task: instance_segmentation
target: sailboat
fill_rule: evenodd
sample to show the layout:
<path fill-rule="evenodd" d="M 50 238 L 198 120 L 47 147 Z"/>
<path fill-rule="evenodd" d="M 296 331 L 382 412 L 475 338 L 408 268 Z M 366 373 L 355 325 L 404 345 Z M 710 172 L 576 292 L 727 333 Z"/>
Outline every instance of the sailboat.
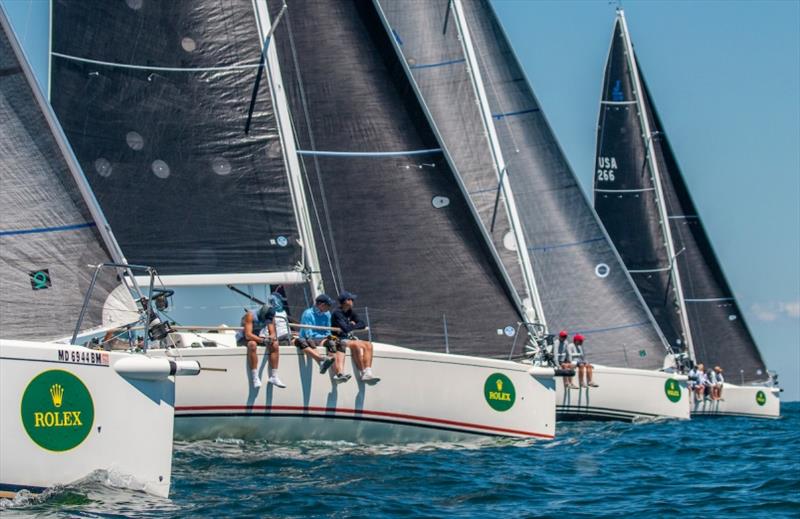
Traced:
<path fill-rule="evenodd" d="M 599 119 L 597 149 L 597 168 L 594 181 L 595 206 L 676 357 L 686 357 L 692 363 L 705 363 L 706 368 L 723 367 L 725 380 L 721 399 L 693 398 L 691 415 L 730 415 L 776 417 L 780 414 L 779 388 L 773 383 L 720 265 L 683 177 L 638 65 L 622 9 L 617 12 L 605 73 Z"/>
<path fill-rule="evenodd" d="M 113 238 L 94 202 L 57 122 L 38 87 L 4 11 L 0 9 L 0 223 L 0 439 L 0 497 L 12 497 L 22 489 L 36 493 L 53 486 L 70 484 L 103 470 L 112 481 L 119 480 L 156 495 L 167 496 L 170 486 L 175 386 L 173 374 L 198 374 L 197 363 L 178 363 L 115 351 L 99 351 L 67 342 L 48 342 L 84 325 L 90 328 L 121 326 L 140 319 L 131 295 L 116 277 L 128 268 L 114 254 Z"/>
<path fill-rule="evenodd" d="M 244 347 L 235 347 L 231 333 L 201 332 L 172 336 L 174 347 L 152 353 L 203 361 L 216 379 L 180 381 L 176 398 L 176 437 L 189 438 L 228 436 L 286 439 L 322 438 L 373 441 L 403 441 L 503 436 L 552 439 L 555 425 L 554 369 L 511 361 L 522 356 L 526 332 L 511 290 L 404 75 L 373 6 L 364 2 L 237 2 L 147 3 L 133 1 L 90 7 L 81 2 L 61 2 L 53 6 L 51 101 L 128 258 L 156 265 L 167 285 L 283 284 L 296 308 L 326 289 L 335 295 L 345 289 L 357 292 L 375 349 L 374 366 L 383 379 L 375 386 L 360 379 L 337 385 L 293 346 L 281 346 L 279 371 L 288 388 L 250 386 Z"/>
<path fill-rule="evenodd" d="M 488 1 L 444 0 L 407 4 L 377 0 L 386 30 L 392 35 L 395 48 L 454 169 L 458 172 L 463 188 L 506 269 L 526 313 L 539 329 L 558 333 L 562 328 L 588 336 L 598 387 L 565 388 L 564 379 L 558 377 L 557 406 L 558 419 L 612 419 L 689 418 L 688 397 L 684 376 L 661 371 L 667 352 L 666 343 L 568 165 L 498 21 Z"/>

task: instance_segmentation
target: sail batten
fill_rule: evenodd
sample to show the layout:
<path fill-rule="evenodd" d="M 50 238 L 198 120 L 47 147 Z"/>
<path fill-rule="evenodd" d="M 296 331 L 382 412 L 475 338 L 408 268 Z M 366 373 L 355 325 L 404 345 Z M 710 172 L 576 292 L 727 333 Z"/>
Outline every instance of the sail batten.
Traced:
<path fill-rule="evenodd" d="M 763 381 L 768 378 L 765 366 L 723 273 L 687 188 L 634 54 L 624 15 L 620 12 L 615 22 L 603 86 L 597 145 L 597 172 L 595 178 L 595 206 L 674 351 L 687 351 L 694 361 L 720 366 L 743 382 Z"/>

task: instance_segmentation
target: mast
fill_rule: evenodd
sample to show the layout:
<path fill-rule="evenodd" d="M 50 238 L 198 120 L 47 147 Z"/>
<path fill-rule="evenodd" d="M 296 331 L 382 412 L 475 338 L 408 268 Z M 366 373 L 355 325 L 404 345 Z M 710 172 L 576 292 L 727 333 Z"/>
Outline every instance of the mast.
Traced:
<path fill-rule="evenodd" d="M 662 230 L 667 242 L 668 249 L 670 256 L 670 271 L 680 308 L 680 317 L 687 349 L 692 360 L 696 360 L 686 306 L 681 283 L 679 270 L 675 261 L 676 253 L 674 243 L 669 225 L 668 213 L 661 183 L 660 173 L 656 159 L 650 126 L 646 113 L 643 96 L 644 90 L 638 72 L 636 61 L 628 31 L 623 9 L 618 9 L 617 14 L 620 21 L 628 56 L 629 66 L 634 84 L 637 109 L 644 133 L 643 138 L 645 142 L 647 160 L 652 172 Z"/>
<path fill-rule="evenodd" d="M 526 241 L 523 234 L 513 194 L 510 187 L 504 158 L 495 128 L 491 118 L 491 112 L 482 77 L 463 10 L 461 0 L 451 0 L 450 5 L 453 10 L 457 28 L 461 36 L 462 47 L 468 63 L 468 72 L 473 84 L 479 104 L 481 116 L 490 144 L 490 149 L 494 163 L 495 169 L 505 197 L 507 214 L 512 228 L 517 248 L 518 256 L 527 287 L 531 296 L 532 308 L 523 307 L 526 315 L 533 311 L 533 319 L 546 327 L 546 322 L 538 290 L 536 284 Z"/>
<path fill-rule="evenodd" d="M 270 44 L 275 27 L 272 27 L 266 0 L 261 1 L 253 0 L 260 34 L 266 53 L 264 60 L 270 85 L 270 90 L 277 115 L 278 129 L 284 157 L 290 181 L 290 190 L 300 233 L 307 268 L 309 272 L 311 288 L 313 298 L 322 293 L 324 289 L 310 216 L 306 203 L 306 195 L 303 185 L 296 144 L 293 136 L 291 118 L 275 46 Z M 287 6 L 285 2 L 282 9 L 276 18 L 275 24 L 278 24 Z"/>

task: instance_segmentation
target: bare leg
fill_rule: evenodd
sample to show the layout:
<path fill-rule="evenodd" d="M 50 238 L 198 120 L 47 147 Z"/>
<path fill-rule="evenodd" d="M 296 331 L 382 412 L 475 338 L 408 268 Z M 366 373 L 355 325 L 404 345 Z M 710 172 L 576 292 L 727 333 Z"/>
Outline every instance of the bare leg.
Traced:
<path fill-rule="evenodd" d="M 373 344 L 368 341 L 361 341 L 362 345 L 364 346 L 363 351 L 363 364 L 365 368 L 369 368 L 372 366 L 373 352 Z"/>
<path fill-rule="evenodd" d="M 279 356 L 279 347 L 277 341 L 270 343 L 269 350 L 269 359 L 270 367 L 274 370 L 278 370 Z"/>
<path fill-rule="evenodd" d="M 586 366 L 587 376 L 588 374 L 588 379 L 587 383 L 589 384 L 593 383 L 593 368 L 591 364 L 587 364 Z"/>
<path fill-rule="evenodd" d="M 363 349 L 360 343 L 362 341 L 356 341 L 352 340 L 348 342 L 348 347 L 350 348 L 352 356 L 356 366 L 359 371 L 363 371 L 364 367 L 363 361 L 361 353 L 362 353 Z"/>
<path fill-rule="evenodd" d="M 344 374 L 344 364 L 345 356 L 344 352 L 336 351 L 335 354 L 335 374 Z"/>
<path fill-rule="evenodd" d="M 313 359 L 319 362 L 322 362 L 323 358 L 316 350 L 316 348 L 311 347 L 307 347 L 302 350 L 304 353 Z"/>
<path fill-rule="evenodd" d="M 247 349 L 248 365 L 251 370 L 255 370 L 258 368 L 257 347 L 256 343 L 253 341 L 248 341 L 247 345 Z"/>

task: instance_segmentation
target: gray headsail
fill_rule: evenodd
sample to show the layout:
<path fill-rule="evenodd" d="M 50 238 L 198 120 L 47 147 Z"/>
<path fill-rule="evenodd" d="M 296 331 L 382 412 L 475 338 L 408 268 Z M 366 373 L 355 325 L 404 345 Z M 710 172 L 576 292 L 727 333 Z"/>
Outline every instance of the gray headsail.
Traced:
<path fill-rule="evenodd" d="M 383 0 L 376 2 L 387 30 L 429 116 L 429 120 L 441 141 L 445 152 L 458 176 L 515 289 L 520 305 L 532 320 L 541 319 L 528 255 L 514 222 L 516 210 L 510 197 L 502 153 L 493 146 L 492 123 L 481 109 L 477 90 L 481 85 L 474 81 L 474 72 L 464 50 L 465 40 L 452 0 L 436 0 L 412 4 Z M 512 202 L 508 208 L 507 200 Z"/>
<path fill-rule="evenodd" d="M 597 148 L 598 172 L 595 178 L 595 206 L 645 298 L 674 349 L 688 351 L 695 360 L 724 367 L 736 382 L 764 381 L 768 378 L 765 366 L 720 266 L 683 178 L 635 58 L 622 11 L 617 16 L 605 75 L 601 105 Z"/>
<path fill-rule="evenodd" d="M 545 320 L 552 332 L 563 329 L 588 335 L 595 361 L 609 365 L 651 369 L 661 367 L 665 350 L 664 341 L 570 168 L 515 57 L 505 34 L 488 2 L 462 0 L 457 7 L 463 10 L 462 32 L 468 31 L 495 133 L 522 230 Z M 455 126 L 446 120 L 474 110 L 480 101 L 472 87 L 460 98 L 447 95 L 446 85 L 429 86 L 438 79 L 421 79 L 426 71 L 413 73 L 447 145 L 457 146 L 458 133 L 444 130 Z M 426 49 L 426 62 L 437 63 L 472 58 L 466 54 L 452 54 L 466 49 L 458 49 L 450 43 Z M 395 13 L 405 27 L 425 27 L 419 7 Z M 409 32 L 402 48 L 410 47 L 417 35 Z M 473 174 L 471 169 L 457 170 L 462 177 Z M 478 125 L 467 132 L 481 133 L 484 129 Z M 443 2 L 441 20 L 449 3 Z M 443 31 L 444 22 L 431 30 Z M 438 81 L 449 80 L 442 73 Z"/>
<path fill-rule="evenodd" d="M 59 126 L 37 84 L 2 8 L 0 8 L 0 172 L 0 338 L 40 340 L 69 336 L 79 316 L 84 297 L 94 273 L 94 265 L 112 261 L 113 244 L 105 244 L 99 226 L 105 225 L 101 218 L 94 217 L 79 185 L 85 181 Z M 115 273 L 100 276 L 83 323 L 88 328 L 136 321 L 138 317 L 129 294 L 115 278 Z"/>
<path fill-rule="evenodd" d="M 374 339 L 420 349 L 505 357 L 510 353 L 520 315 L 511 289 L 448 163 L 407 78 L 373 4 L 367 2 L 293 1 L 274 35 L 299 147 L 315 212 L 322 271 L 328 291 L 347 289 L 358 293 L 361 307 L 367 307 Z M 281 4 L 269 3 L 273 19 Z"/>
<path fill-rule="evenodd" d="M 156 266 L 161 274 L 184 277 L 189 284 L 282 281 L 268 274 L 297 272 L 305 258 L 291 181 L 289 177 L 270 82 L 263 68 L 263 44 L 254 3 L 202 0 L 187 2 L 158 2 L 131 0 L 115 2 L 58 1 L 52 4 L 51 98 L 53 106 L 129 261 Z"/>

